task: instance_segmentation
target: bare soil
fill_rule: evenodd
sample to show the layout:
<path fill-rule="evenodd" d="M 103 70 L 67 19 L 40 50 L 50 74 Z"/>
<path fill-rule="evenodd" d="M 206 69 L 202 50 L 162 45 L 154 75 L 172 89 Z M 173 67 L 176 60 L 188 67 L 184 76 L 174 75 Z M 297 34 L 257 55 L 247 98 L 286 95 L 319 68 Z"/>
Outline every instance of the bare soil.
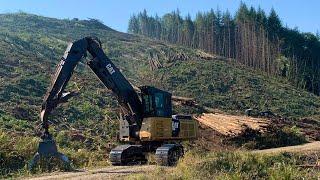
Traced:
<path fill-rule="evenodd" d="M 307 153 L 307 154 L 311 153 L 315 153 L 320 152 L 320 141 L 316 141 L 314 142 L 308 143 L 301 145 L 291 146 L 268 149 L 260 150 L 251 151 L 254 153 L 263 153 L 267 154 L 276 153 L 288 152 L 293 153 Z"/>
<path fill-rule="evenodd" d="M 155 165 L 144 165 L 142 166 L 113 166 L 96 169 L 90 170 L 80 170 L 73 172 L 58 172 L 54 173 L 46 174 L 36 177 L 28 178 L 30 180 L 55 180 L 59 179 L 82 180 L 86 180 L 113 179 L 119 179 L 125 176 L 127 176 L 131 174 L 140 173 L 144 173 L 149 171 L 153 171 L 155 169 Z"/>

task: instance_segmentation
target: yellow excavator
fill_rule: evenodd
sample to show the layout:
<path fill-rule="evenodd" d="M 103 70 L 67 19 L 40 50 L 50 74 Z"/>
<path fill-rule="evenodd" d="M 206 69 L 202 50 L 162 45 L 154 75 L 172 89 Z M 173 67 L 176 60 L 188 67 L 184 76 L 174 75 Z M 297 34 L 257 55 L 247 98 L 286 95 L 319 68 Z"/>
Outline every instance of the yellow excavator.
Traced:
<path fill-rule="evenodd" d="M 105 86 L 113 92 L 119 103 L 121 111 L 119 140 L 126 143 L 111 150 L 109 156 L 110 160 L 113 165 L 126 165 L 134 163 L 145 163 L 147 160 L 145 154 L 151 152 L 155 153 L 156 159 L 159 164 L 169 166 L 175 165 L 179 158 L 183 156 L 184 150 L 180 142 L 184 140 L 196 139 L 198 135 L 198 123 L 189 115 L 172 115 L 172 96 L 169 92 L 149 86 L 145 86 L 139 87 L 140 91 L 139 94 L 132 86 L 119 70 L 105 54 L 101 47 L 101 43 L 97 37 L 86 37 L 71 43 L 70 43 L 61 59 L 53 76 L 51 84 L 44 99 L 41 110 L 42 132 L 41 141 L 39 144 L 38 150 L 34 157 L 30 162 L 29 167 L 31 170 L 37 164 L 41 157 L 56 157 L 62 160 L 67 165 L 71 163 L 65 154 L 58 152 L 56 144 L 52 136 L 49 132 L 49 124 L 48 117 L 53 110 L 61 103 L 65 102 L 70 98 L 74 96 L 74 93 L 63 92 L 75 68 L 79 61 L 89 52 L 93 58 L 86 63 Z"/>

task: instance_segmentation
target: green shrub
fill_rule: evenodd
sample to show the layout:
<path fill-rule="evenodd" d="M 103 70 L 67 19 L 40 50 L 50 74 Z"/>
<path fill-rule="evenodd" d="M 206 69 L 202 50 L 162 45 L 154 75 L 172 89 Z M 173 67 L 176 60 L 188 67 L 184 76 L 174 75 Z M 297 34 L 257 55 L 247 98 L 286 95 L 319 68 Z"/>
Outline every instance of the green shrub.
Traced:
<path fill-rule="evenodd" d="M 0 152 L 1 156 L 0 163 L 0 177 L 6 175 L 16 172 L 24 168 L 27 162 L 29 161 L 36 151 L 38 141 L 36 138 L 30 137 L 16 136 L 10 135 L 0 130 Z"/>

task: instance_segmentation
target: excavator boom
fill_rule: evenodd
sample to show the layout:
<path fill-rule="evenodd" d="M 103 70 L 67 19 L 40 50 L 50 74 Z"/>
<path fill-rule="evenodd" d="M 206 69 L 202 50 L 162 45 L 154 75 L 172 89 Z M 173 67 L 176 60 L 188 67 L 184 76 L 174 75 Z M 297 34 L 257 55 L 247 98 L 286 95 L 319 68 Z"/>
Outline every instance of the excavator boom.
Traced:
<path fill-rule="evenodd" d="M 72 96 L 72 93 L 65 95 L 64 89 L 70 79 L 75 68 L 78 63 L 87 52 L 91 53 L 92 58 L 88 63 L 89 66 L 104 85 L 114 93 L 117 98 L 124 116 L 128 122 L 132 129 L 133 135 L 134 137 L 134 130 L 138 130 L 141 126 L 143 113 L 141 102 L 135 90 L 122 74 L 120 71 L 105 54 L 102 49 L 100 41 L 96 38 L 92 37 L 86 37 L 70 44 L 66 50 L 65 53 L 57 67 L 56 71 L 53 77 L 50 88 L 48 90 L 42 106 L 41 115 L 42 125 L 45 131 L 44 136 L 48 135 L 48 116 L 55 107 L 60 103 L 66 101 L 66 99 Z"/>

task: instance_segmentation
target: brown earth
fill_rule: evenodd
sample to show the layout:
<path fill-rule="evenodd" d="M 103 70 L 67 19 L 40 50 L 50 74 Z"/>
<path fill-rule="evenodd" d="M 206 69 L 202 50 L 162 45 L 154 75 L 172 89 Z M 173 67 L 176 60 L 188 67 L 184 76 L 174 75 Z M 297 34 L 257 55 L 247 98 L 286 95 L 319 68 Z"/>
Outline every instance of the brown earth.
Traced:
<path fill-rule="evenodd" d="M 251 151 L 254 153 L 263 153 L 267 154 L 276 153 L 288 152 L 293 153 L 308 153 L 306 154 L 312 153 L 316 153 L 320 152 L 320 143 L 319 141 L 315 141 L 315 142 L 308 143 L 300 145 L 292 146 L 282 147 L 269 149 L 259 150 Z"/>
<path fill-rule="evenodd" d="M 157 167 L 154 165 L 144 165 L 142 166 L 113 166 L 90 170 L 79 170 L 75 172 L 59 172 L 47 174 L 42 175 L 37 177 L 28 178 L 26 179 L 33 180 L 55 180 L 59 179 L 78 180 L 86 180 L 113 179 L 120 179 L 131 174 L 139 173 L 143 173 L 151 171 L 152 171 Z"/>

